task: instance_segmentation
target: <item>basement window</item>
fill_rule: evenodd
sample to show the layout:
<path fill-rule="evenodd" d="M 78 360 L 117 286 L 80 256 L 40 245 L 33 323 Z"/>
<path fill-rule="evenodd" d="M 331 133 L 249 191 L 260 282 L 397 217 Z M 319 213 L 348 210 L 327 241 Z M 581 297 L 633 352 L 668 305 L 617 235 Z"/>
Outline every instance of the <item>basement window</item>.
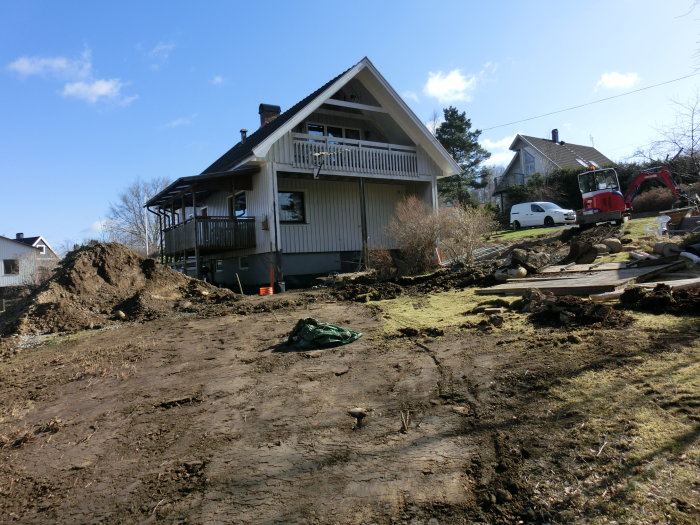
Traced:
<path fill-rule="evenodd" d="M 305 206 L 304 197 L 304 192 L 298 191 L 285 192 L 285 191 L 278 192 L 280 222 L 287 223 L 302 223 L 306 222 Z"/>
<path fill-rule="evenodd" d="M 19 259 L 3 259 L 3 273 L 6 275 L 19 275 Z"/>

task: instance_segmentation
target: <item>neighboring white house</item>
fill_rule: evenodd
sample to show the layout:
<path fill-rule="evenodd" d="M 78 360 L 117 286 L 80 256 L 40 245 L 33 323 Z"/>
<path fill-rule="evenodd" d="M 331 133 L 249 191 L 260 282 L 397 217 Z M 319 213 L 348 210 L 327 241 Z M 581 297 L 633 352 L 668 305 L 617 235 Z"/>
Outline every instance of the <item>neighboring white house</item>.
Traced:
<path fill-rule="evenodd" d="M 42 281 L 49 277 L 60 257 L 45 239 L 41 236 L 25 237 L 23 233 L 16 233 L 15 240 L 28 246 L 32 246 L 38 250 L 36 265 L 36 277 L 38 281 Z"/>
<path fill-rule="evenodd" d="M 31 237 L 26 237 L 21 233 L 17 233 L 14 239 L 0 236 L 0 287 L 21 286 L 38 282 L 46 278 L 57 262 L 59 257 L 47 242 L 41 236 Z"/>
<path fill-rule="evenodd" d="M 36 282 L 37 259 L 39 254 L 39 250 L 13 239 L 0 236 L 0 287 L 22 286 Z"/>
<path fill-rule="evenodd" d="M 430 208 L 437 208 L 437 178 L 460 173 L 456 163 L 366 57 L 283 113 L 278 106 L 260 104 L 261 127 L 249 136 L 241 129 L 241 141 L 197 176 L 181 177 L 147 202 L 148 209 L 159 216 L 162 233 L 161 252 L 170 265 L 193 275 L 234 286 L 238 276 L 244 284 L 257 285 L 286 280 L 289 284 L 303 284 L 312 276 L 330 272 L 356 270 L 370 250 L 393 248 L 385 232 L 399 201 L 410 194 L 420 197 Z"/>
<path fill-rule="evenodd" d="M 517 134 L 509 149 L 516 153 L 502 175 L 495 180 L 493 195 L 498 199 L 503 210 L 503 194 L 512 186 L 525 186 L 532 175 L 536 173 L 546 176 L 555 170 L 568 168 L 585 170 L 591 167 L 603 167 L 613 165 L 612 161 L 593 147 L 568 143 L 559 140 L 558 129 L 553 129 L 549 139 L 533 137 Z"/>

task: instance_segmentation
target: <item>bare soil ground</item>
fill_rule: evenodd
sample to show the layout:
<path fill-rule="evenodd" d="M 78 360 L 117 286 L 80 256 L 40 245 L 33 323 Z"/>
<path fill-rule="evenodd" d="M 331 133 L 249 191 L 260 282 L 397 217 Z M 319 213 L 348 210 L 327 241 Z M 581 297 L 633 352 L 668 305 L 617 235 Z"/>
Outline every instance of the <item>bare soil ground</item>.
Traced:
<path fill-rule="evenodd" d="M 0 360 L 0 523 L 6 523 L 371 524 L 661 523 L 690 525 L 700 521 L 700 326 L 695 316 L 622 312 L 587 312 L 579 302 L 563 298 L 562 312 L 584 312 L 593 322 L 558 322 L 550 315 L 544 324 L 521 304 L 473 294 L 469 287 L 449 286 L 442 275 L 436 292 L 422 279 L 404 285 L 394 297 L 366 303 L 335 298 L 325 290 L 261 297 L 208 299 L 196 307 L 160 309 L 155 319 L 132 322 L 109 321 L 107 328 L 78 331 L 70 335 L 6 337 Z M 299 318 L 311 317 L 362 332 L 364 336 L 349 345 L 323 350 L 295 352 L 280 344 Z M 347 410 L 359 406 L 369 411 L 360 429 Z M 483 312 L 491 304 L 505 307 L 498 323 Z M 175 276 L 180 292 L 195 286 Z M 158 281 L 143 288 L 150 294 L 162 284 Z M 37 326 L 25 311 L 24 326 Z M 190 299 L 173 296 L 173 305 Z"/>
<path fill-rule="evenodd" d="M 203 318 L 189 314 L 66 337 L 16 353 L 0 364 L 0 456 L 0 521 L 26 523 L 542 523 L 600 523 L 609 518 L 622 523 L 695 523 L 699 516 L 698 380 L 698 324 L 683 323 L 675 330 L 643 327 L 565 332 L 555 329 L 483 329 L 444 325 L 430 336 L 422 329 L 412 337 L 384 329 L 391 308 L 328 300 L 320 294 L 291 294 L 275 309 L 276 298 L 251 299 L 260 312 Z M 307 315 L 362 331 L 365 336 L 348 346 L 309 352 L 282 352 L 279 344 L 297 320 Z M 346 410 L 358 405 L 371 410 L 364 426 L 356 429 Z M 411 414 L 407 432 L 401 432 L 401 412 Z M 661 437 L 645 427 L 662 423 Z"/>

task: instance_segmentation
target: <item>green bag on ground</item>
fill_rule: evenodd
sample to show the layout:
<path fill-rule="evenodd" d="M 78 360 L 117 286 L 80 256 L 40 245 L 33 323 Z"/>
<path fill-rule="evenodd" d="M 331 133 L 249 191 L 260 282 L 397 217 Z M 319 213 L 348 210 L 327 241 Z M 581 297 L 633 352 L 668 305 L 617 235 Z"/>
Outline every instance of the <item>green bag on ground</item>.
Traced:
<path fill-rule="evenodd" d="M 351 343 L 361 337 L 362 333 L 357 332 L 350 330 L 328 323 L 320 322 L 313 318 L 305 318 L 299 320 L 285 341 L 285 344 L 302 350 L 327 348 Z"/>

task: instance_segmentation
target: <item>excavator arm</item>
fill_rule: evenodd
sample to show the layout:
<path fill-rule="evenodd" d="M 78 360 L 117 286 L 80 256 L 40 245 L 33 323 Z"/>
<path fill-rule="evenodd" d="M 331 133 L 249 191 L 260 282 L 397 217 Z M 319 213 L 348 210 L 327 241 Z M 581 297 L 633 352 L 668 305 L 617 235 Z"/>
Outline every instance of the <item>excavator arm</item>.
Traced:
<path fill-rule="evenodd" d="M 624 194 L 624 198 L 626 206 L 631 208 L 631 204 L 635 197 L 639 194 L 642 183 L 648 180 L 658 180 L 671 190 L 676 200 L 688 199 L 687 195 L 674 181 L 666 166 L 645 169 L 637 174 L 628 187 Z"/>

